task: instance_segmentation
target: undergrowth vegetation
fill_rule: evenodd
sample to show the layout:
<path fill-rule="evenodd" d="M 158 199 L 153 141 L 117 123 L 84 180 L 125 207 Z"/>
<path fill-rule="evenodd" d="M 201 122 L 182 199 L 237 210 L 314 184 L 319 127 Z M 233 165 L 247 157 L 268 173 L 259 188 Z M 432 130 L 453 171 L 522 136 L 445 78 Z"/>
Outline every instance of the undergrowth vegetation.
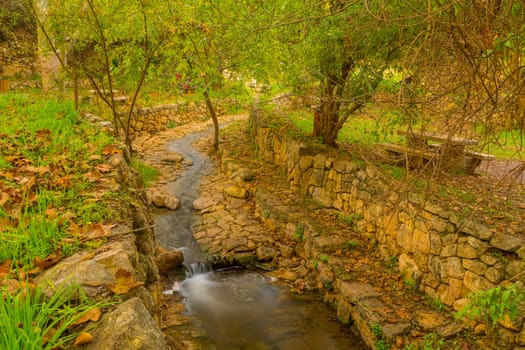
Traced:
<path fill-rule="evenodd" d="M 23 349 L 27 350 L 50 349 L 58 349 L 78 337 L 78 333 L 71 330 L 75 325 L 83 323 L 82 318 L 96 318 L 100 313 L 100 306 L 109 305 L 95 302 L 87 297 L 78 286 L 72 285 L 58 290 L 48 299 L 44 294 L 41 288 L 32 288 L 27 286 L 14 295 L 5 293 L 0 300 L 0 349 Z"/>
<path fill-rule="evenodd" d="M 29 268 L 37 257 L 44 259 L 50 254 L 69 255 L 81 246 L 79 239 L 75 235 L 78 227 L 103 221 L 110 216 L 106 200 L 116 194 L 111 193 L 118 189 L 118 184 L 106 182 L 101 190 L 99 184 L 105 180 L 102 175 L 112 170 L 103 162 L 105 153 L 117 152 L 112 145 L 113 139 L 104 133 L 98 131 L 79 119 L 71 103 L 24 94 L 6 94 L 0 96 L 0 132 L 1 136 L 0 143 L 1 156 L 0 163 L 0 218 L 2 239 L 0 245 L 0 261 L 10 260 L 14 263 Z"/>
<path fill-rule="evenodd" d="M 71 328 L 83 315 L 101 306 L 85 297 L 76 287 L 57 288 L 51 297 L 45 297 L 41 289 L 33 284 L 31 278 L 46 268 L 79 250 L 100 245 L 110 231 L 109 220 L 117 220 L 119 216 L 114 209 L 114 202 L 123 197 L 120 185 L 109 175 L 114 171 L 105 158 L 121 151 L 114 139 L 81 119 L 71 103 L 40 95 L 12 93 L 0 95 L 0 318 L 0 349 L 56 349 L 78 337 Z"/>

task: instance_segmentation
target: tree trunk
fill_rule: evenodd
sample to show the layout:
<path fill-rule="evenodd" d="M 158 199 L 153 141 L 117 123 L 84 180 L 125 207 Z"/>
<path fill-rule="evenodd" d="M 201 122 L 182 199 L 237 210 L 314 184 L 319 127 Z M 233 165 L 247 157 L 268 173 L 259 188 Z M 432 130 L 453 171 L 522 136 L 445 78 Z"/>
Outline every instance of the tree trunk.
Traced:
<path fill-rule="evenodd" d="M 329 77 L 326 81 L 320 105 L 318 119 L 318 126 L 315 125 L 315 118 L 314 121 L 314 133 L 322 137 L 322 142 L 325 144 L 336 147 L 336 140 L 339 129 L 339 112 L 341 105 L 338 90 L 342 90 L 342 87 Z"/>
<path fill-rule="evenodd" d="M 208 89 L 206 88 L 205 92 L 204 90 L 204 95 L 208 111 L 209 111 L 213 122 L 214 128 L 214 138 L 213 143 L 214 151 L 217 152 L 219 148 L 219 125 L 216 113 L 209 95 Z"/>

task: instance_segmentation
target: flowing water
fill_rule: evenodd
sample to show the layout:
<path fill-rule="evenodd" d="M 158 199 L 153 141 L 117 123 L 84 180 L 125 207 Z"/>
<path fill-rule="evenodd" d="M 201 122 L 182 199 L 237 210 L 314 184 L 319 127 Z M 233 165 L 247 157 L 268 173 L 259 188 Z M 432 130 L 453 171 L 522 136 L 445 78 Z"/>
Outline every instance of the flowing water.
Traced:
<path fill-rule="evenodd" d="M 206 258 L 192 238 L 191 225 L 193 200 L 197 198 L 200 179 L 211 171 L 211 161 L 205 156 L 192 147 L 191 143 L 211 132 L 206 131 L 180 139 L 170 144 L 169 149 L 183 155 L 185 159 L 191 161 L 185 172 L 174 182 L 168 185 L 169 190 L 181 200 L 181 208 L 175 211 L 158 211 L 155 216 L 157 238 L 160 244 L 169 248 L 183 249 L 187 277 L 181 282 L 176 282 L 171 292 L 179 293 L 184 297 L 186 312 L 194 317 L 206 332 L 215 350 L 273 350 L 364 349 L 362 342 L 346 327 L 336 321 L 333 310 L 312 296 L 299 296 L 290 294 L 283 288 L 271 283 L 264 275 L 257 272 L 234 268 L 212 272 L 206 262 Z"/>

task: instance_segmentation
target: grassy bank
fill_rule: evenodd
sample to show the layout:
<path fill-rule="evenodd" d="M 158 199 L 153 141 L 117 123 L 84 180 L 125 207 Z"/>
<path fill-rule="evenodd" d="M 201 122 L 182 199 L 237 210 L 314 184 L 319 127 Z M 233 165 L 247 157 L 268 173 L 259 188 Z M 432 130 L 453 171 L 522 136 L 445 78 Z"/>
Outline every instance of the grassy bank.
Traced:
<path fill-rule="evenodd" d="M 19 348 L 29 349 L 54 348 L 62 342 L 71 339 L 67 326 L 87 311 L 94 308 L 95 304 L 86 298 L 80 298 L 76 304 L 66 303 L 65 295 L 72 291 L 57 291 L 57 296 L 50 300 L 43 300 L 38 289 L 32 283 L 31 277 L 37 275 L 40 271 L 77 251 L 100 245 L 104 238 L 86 239 L 84 234 L 104 229 L 110 218 L 117 219 L 119 214 L 110 208 L 117 198 L 126 195 L 118 192 L 119 185 L 106 175 L 112 171 L 105 161 L 106 156 L 119 151 L 114 139 L 81 119 L 70 102 L 33 94 L 0 94 L 0 291 L 2 296 L 0 300 L 0 347 L 12 349 Z"/>

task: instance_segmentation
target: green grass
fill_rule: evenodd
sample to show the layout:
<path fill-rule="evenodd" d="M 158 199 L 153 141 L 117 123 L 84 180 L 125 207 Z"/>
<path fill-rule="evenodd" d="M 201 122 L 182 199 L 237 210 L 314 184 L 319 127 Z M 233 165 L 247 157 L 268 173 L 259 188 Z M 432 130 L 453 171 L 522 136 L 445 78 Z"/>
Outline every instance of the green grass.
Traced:
<path fill-rule="evenodd" d="M 512 159 L 525 159 L 525 135 L 523 131 L 519 130 L 509 130 L 507 131 L 503 131 L 496 135 L 491 136 L 486 140 L 482 140 L 484 144 L 481 152 L 492 154 L 499 158 Z"/>
<path fill-rule="evenodd" d="M 146 187 L 148 186 L 159 178 L 160 174 L 160 172 L 155 168 L 139 160 L 133 158 L 132 162 L 132 166 L 137 172 L 142 179 Z"/>
<path fill-rule="evenodd" d="M 71 236 L 68 232 L 69 223 L 73 220 L 78 225 L 107 220 L 111 214 L 107 201 L 116 195 L 109 190 L 102 193 L 96 192 L 96 179 L 90 182 L 87 177 L 96 173 L 95 168 L 103 164 L 102 149 L 115 141 L 109 136 L 100 132 L 80 119 L 70 102 L 33 94 L 19 94 L 11 93 L 0 95 L 0 171 L 0 192 L 7 200 L 2 207 L 0 216 L 4 218 L 2 230 L 0 230 L 0 261 L 12 260 L 25 267 L 30 267 L 35 257 L 45 258 L 49 254 L 59 252 L 62 256 L 68 255 L 81 248 L 79 244 L 63 243 L 66 237 Z M 67 212 L 71 213 L 67 219 L 63 215 Z"/>
<path fill-rule="evenodd" d="M 91 310 L 102 305 L 89 300 L 81 291 L 79 287 L 73 285 L 68 287 L 57 290 L 50 298 L 46 298 L 39 287 L 33 290 L 27 286 L 16 294 L 4 293 L 0 301 L 0 349 L 22 349 L 26 350 L 49 349 L 59 349 L 79 335 L 69 329 L 77 320 Z"/>
<path fill-rule="evenodd" d="M 376 106 L 367 106 L 366 110 L 368 114 L 374 115 L 374 117 L 366 116 L 361 114 L 350 116 L 340 131 L 338 135 L 337 141 L 356 144 L 364 146 L 373 146 L 378 143 L 390 143 L 405 144 L 405 136 L 397 135 L 397 130 L 402 128 L 403 121 L 396 113 L 396 111 L 385 111 Z M 512 159 L 525 159 L 525 136 L 521 130 L 500 131 L 489 137 L 483 135 L 483 127 L 478 127 L 476 132 L 481 145 L 478 149 L 474 148 L 472 149 L 494 155 L 499 158 Z M 288 113 L 288 116 L 299 129 L 308 136 L 312 133 L 313 125 L 313 118 L 312 111 L 305 109 L 295 111 Z"/>
<path fill-rule="evenodd" d="M 369 145 L 377 143 L 390 142 L 396 143 L 402 141 L 402 137 L 396 134 L 395 130 L 390 130 L 384 121 L 371 118 L 367 118 L 354 116 L 350 116 L 339 133 L 337 140 L 340 142 L 355 143 L 361 145 Z M 307 110 L 299 110 L 288 114 L 290 118 L 299 129 L 306 134 L 311 134 L 313 127 L 313 116 L 311 111 Z"/>
<path fill-rule="evenodd" d="M 66 257 L 81 249 L 97 246 L 101 240 L 81 242 L 76 235 L 90 224 L 101 223 L 119 218 L 114 208 L 116 199 L 125 197 L 126 193 L 115 193 L 119 186 L 108 181 L 107 172 L 111 170 L 105 162 L 105 148 L 113 151 L 118 149 L 113 138 L 83 121 L 74 109 L 72 103 L 36 93 L 9 93 L 0 95 L 0 199 L 2 203 L 0 210 L 0 263 L 11 264 L 12 274 L 8 277 L 17 279 L 17 272 L 32 270 L 35 264 L 35 258 Z M 16 294 L 0 289 L 0 349 L 57 349 L 76 337 L 69 327 L 76 319 L 95 306 L 76 289 L 57 290 L 51 298 L 44 298 L 39 289 L 24 290 Z"/>

